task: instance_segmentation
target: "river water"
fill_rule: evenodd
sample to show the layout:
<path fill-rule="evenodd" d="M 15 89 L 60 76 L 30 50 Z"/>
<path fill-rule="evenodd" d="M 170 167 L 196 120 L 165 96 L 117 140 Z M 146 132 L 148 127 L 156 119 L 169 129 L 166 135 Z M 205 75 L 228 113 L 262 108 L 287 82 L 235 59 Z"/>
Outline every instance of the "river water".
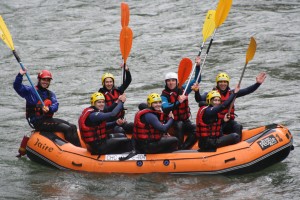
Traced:
<path fill-rule="evenodd" d="M 300 199 L 299 125 L 300 117 L 299 73 L 300 20 L 299 16 L 300 8 L 299 0 L 284 1 L 280 0 L 248 1 L 234 0 L 228 17 L 218 30 L 206 61 L 201 86 L 202 91 L 208 91 L 214 86 L 216 73 L 224 71 L 231 75 L 231 87 L 238 83 L 245 60 L 245 55 L 251 36 L 255 37 L 257 44 L 256 56 L 248 65 L 242 83 L 242 87 L 254 84 L 256 75 L 262 70 L 269 75 L 261 87 L 253 94 L 237 99 L 236 106 L 239 121 L 247 128 L 273 123 L 281 123 L 287 126 L 294 136 L 295 150 L 282 162 L 259 172 L 240 176 L 191 176 L 160 174 L 138 175 L 108 174 L 96 174 L 54 170 L 37 164 L 25 158 L 19 159 L 15 157 L 22 137 L 31 131 L 24 117 L 25 101 L 15 93 L 12 86 L 14 79 L 20 68 L 8 47 L 0 41 L 0 113 L 0 148 L 0 199 L 188 199 Z M 82 109 L 89 105 L 89 95 L 98 90 L 102 73 L 109 71 L 115 75 L 117 86 L 121 81 L 121 70 L 119 66 L 122 62 L 119 46 L 120 20 L 120 1 L 72 0 L 25 0 L 21 1 L 13 0 L 8 1 L 0 0 L 0 13 L 6 22 L 14 41 L 15 47 L 35 83 L 37 71 L 45 68 L 51 70 L 54 76 L 50 89 L 56 92 L 60 107 L 56 117 L 65 119 L 76 124 Z M 129 1 L 130 13 L 130 26 L 134 32 L 133 45 L 127 63 L 131 71 L 133 80 L 127 91 L 127 120 L 132 122 L 138 103 L 145 101 L 147 95 L 152 92 L 160 93 L 164 86 L 163 75 L 171 70 L 175 72 L 182 57 L 190 57 L 193 61 L 202 42 L 202 27 L 207 10 L 216 8 L 218 2 L 209 0 L 193 1 L 151 0 L 153 1 Z M 197 106 L 191 94 L 192 121 L 196 118 Z"/>

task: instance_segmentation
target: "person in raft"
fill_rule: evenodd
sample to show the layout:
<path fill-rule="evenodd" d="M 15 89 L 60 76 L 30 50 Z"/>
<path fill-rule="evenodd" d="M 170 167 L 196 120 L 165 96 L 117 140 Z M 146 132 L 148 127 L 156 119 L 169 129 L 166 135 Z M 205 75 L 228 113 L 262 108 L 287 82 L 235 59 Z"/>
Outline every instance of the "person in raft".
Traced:
<path fill-rule="evenodd" d="M 219 73 L 216 77 L 216 87 L 213 88 L 213 90 L 216 90 L 220 93 L 221 97 L 221 103 L 222 103 L 227 100 L 232 92 L 232 91 L 229 86 L 230 81 L 230 77 L 227 73 L 221 72 L 223 73 Z M 224 124 L 223 125 L 223 130 L 224 134 L 227 134 L 233 132 L 237 133 L 241 136 L 239 137 L 242 138 L 242 129 L 243 129 L 242 125 L 235 120 L 235 112 L 234 105 L 230 111 L 230 120 L 229 120 Z M 249 94 L 253 92 L 258 89 L 258 88 L 264 81 L 266 77 L 266 73 L 262 72 L 261 72 L 257 75 L 256 79 L 256 83 L 246 88 L 241 89 L 238 93 L 237 92 L 236 98 L 244 96 Z M 199 92 L 195 92 L 195 100 L 199 103 L 201 103 L 199 105 L 203 104 L 207 95 L 207 92 L 200 96 Z M 222 119 L 228 112 L 229 112 L 228 107 L 221 112 L 219 114 Z"/>
<path fill-rule="evenodd" d="M 197 56 L 195 60 L 196 64 L 196 71 L 194 79 L 190 81 L 189 85 L 184 84 L 182 88 L 178 88 L 178 77 L 177 73 L 170 72 L 165 75 L 165 88 L 162 92 L 161 96 L 162 100 L 162 108 L 163 112 L 167 115 L 171 110 L 174 115 L 174 122 L 172 126 L 174 131 L 174 135 L 179 139 L 179 149 L 189 149 L 195 144 L 197 140 L 195 134 L 196 126 L 190 120 L 190 111 L 188 98 L 188 94 L 192 91 L 192 87 L 196 80 L 200 70 L 200 56 Z M 184 133 L 189 133 L 187 138 L 184 142 Z M 183 90 L 187 87 L 185 95 L 183 95 Z M 200 83 L 201 77 L 198 82 Z"/>
<path fill-rule="evenodd" d="M 79 126 L 80 130 L 81 136 L 86 145 L 88 150 L 90 151 L 92 155 L 100 155 L 105 154 L 126 152 L 131 150 L 131 143 L 124 133 L 114 133 L 108 134 L 107 129 L 111 129 L 115 126 L 119 126 L 124 123 L 124 119 L 119 118 L 119 119 L 112 121 L 111 119 L 116 117 L 119 112 L 123 109 L 123 105 L 126 100 L 125 94 L 119 95 L 117 102 L 117 106 L 110 112 L 103 112 L 105 105 L 105 96 L 101 93 L 97 92 L 92 94 L 90 100 L 91 106 L 84 109 L 78 121 Z"/>
<path fill-rule="evenodd" d="M 223 134 L 222 129 L 223 122 L 228 122 L 230 119 L 229 113 L 224 116 L 220 115 L 221 112 L 228 107 L 235 97 L 239 91 L 239 87 L 237 86 L 232 94 L 231 93 L 228 99 L 221 104 L 221 96 L 219 92 L 215 90 L 210 91 L 207 95 L 206 100 L 207 105 L 202 105 L 199 109 L 197 114 L 196 123 L 196 135 L 198 139 L 198 145 L 201 151 L 207 151 L 214 150 L 217 148 L 237 143 L 240 141 L 240 135 L 234 132 L 226 135 Z"/>
<path fill-rule="evenodd" d="M 122 94 L 123 94 L 130 84 L 132 80 L 131 75 L 131 74 L 127 65 L 126 64 L 125 71 L 125 77 L 124 81 L 121 86 L 117 87 L 115 85 L 115 79 L 112 73 L 104 73 L 101 78 L 102 86 L 102 87 L 97 91 L 103 93 L 105 97 L 106 107 L 104 111 L 105 112 L 109 111 L 108 112 L 112 111 L 115 106 L 117 106 L 118 97 Z M 133 123 L 129 123 L 125 121 L 122 125 L 123 126 L 115 126 L 113 131 L 111 132 L 121 132 L 132 133 L 133 127 Z M 116 120 L 119 118 L 124 118 L 125 116 L 125 110 L 123 109 L 111 120 Z"/>
<path fill-rule="evenodd" d="M 56 97 L 55 93 L 47 89 L 50 85 L 52 78 L 52 73 L 47 70 L 43 70 L 39 72 L 37 78 L 38 82 L 35 88 L 22 84 L 23 80 L 23 75 L 27 72 L 21 68 L 13 84 L 14 89 L 18 94 L 20 96 L 26 100 L 26 118 L 28 122 L 31 127 L 38 131 L 53 132 L 60 132 L 64 133 L 65 139 L 70 142 L 76 146 L 81 146 L 78 135 L 76 125 L 70 123 L 64 120 L 56 118 L 53 118 L 54 113 L 58 111 L 59 104 Z M 43 102 L 45 106 L 40 101 L 36 94 L 35 89 L 36 89 Z"/>
<path fill-rule="evenodd" d="M 160 95 L 156 93 L 152 93 L 148 95 L 147 102 L 148 107 L 144 108 L 140 107 L 140 111 L 137 112 L 135 116 L 134 122 L 133 137 L 135 145 L 137 152 L 142 153 L 147 153 L 151 154 L 158 153 L 164 153 L 171 152 L 177 150 L 179 140 L 175 137 L 171 136 L 167 134 L 168 129 L 170 128 L 174 120 L 174 117 L 171 111 L 169 114 L 169 120 L 164 124 L 164 114 L 161 109 L 161 105 L 162 101 Z"/>

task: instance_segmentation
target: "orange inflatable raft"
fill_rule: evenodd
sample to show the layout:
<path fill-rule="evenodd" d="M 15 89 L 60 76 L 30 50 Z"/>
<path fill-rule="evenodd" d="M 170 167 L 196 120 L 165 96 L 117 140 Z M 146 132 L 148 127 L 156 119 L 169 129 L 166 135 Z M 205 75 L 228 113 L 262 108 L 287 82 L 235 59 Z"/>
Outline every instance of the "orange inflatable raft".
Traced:
<path fill-rule="evenodd" d="M 241 174 L 258 171 L 285 159 L 293 148 L 293 139 L 292 135 L 288 129 L 282 125 L 272 124 L 271 125 L 263 126 L 243 131 L 243 137 L 241 142 L 237 144 L 219 148 L 214 152 L 198 152 L 196 144 L 192 150 L 181 150 L 170 153 L 154 154 L 138 154 L 125 161 L 120 161 L 119 157 L 125 157 L 129 152 L 122 154 L 92 155 L 83 147 L 77 147 L 63 139 L 62 134 L 59 133 L 33 132 L 28 141 L 26 148 L 27 156 L 33 161 L 46 165 L 60 169 L 82 171 L 100 173 L 130 173 L 134 174 L 151 173 L 166 173 L 189 174 Z"/>

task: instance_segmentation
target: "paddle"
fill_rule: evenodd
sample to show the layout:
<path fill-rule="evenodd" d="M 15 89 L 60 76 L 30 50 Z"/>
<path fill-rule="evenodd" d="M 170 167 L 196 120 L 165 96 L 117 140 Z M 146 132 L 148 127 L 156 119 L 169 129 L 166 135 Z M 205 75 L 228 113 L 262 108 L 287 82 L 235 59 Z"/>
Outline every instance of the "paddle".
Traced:
<path fill-rule="evenodd" d="M 130 16 L 129 11 L 129 7 L 127 3 L 122 2 L 121 5 L 121 26 L 123 27 L 128 26 L 129 22 L 129 14 Z"/>
<path fill-rule="evenodd" d="M 123 27 L 120 33 L 120 50 L 124 61 L 124 65 L 125 65 L 128 57 L 129 56 L 132 45 L 133 32 L 132 31 L 129 27 Z"/>
<path fill-rule="evenodd" d="M 198 82 L 199 79 L 205 64 L 206 59 L 213 41 L 215 35 L 217 30 L 223 23 L 226 19 L 228 15 L 232 4 L 232 0 L 220 0 L 217 7 L 215 15 L 215 29 L 213 35 L 211 39 L 208 47 L 207 50 L 206 54 L 204 58 L 203 63 L 197 78 L 196 82 Z"/>
<path fill-rule="evenodd" d="M 249 46 L 248 47 L 246 54 L 246 60 L 241 76 L 239 81 L 238 86 L 240 86 L 242 79 L 244 75 L 245 70 L 248 63 L 248 62 L 252 60 L 255 54 L 256 50 L 256 42 L 254 38 L 252 37 L 251 37 Z M 230 112 L 234 104 L 234 102 L 236 98 L 236 96 L 231 103 L 228 111 L 228 114 L 230 114 Z"/>
<path fill-rule="evenodd" d="M 0 36 L 1 38 L 8 47 L 12 50 L 13 54 L 20 65 L 23 71 L 24 70 L 25 72 L 25 68 L 22 63 L 20 58 L 15 50 L 12 38 L 10 33 L 1 15 L 0 16 Z M 26 72 L 25 74 L 32 87 L 33 87 L 36 95 L 40 101 L 43 105 L 44 107 L 45 105 L 43 101 L 37 91 L 33 84 L 27 71 Z"/>
<path fill-rule="evenodd" d="M 121 38 L 122 31 L 124 32 L 128 32 L 129 31 L 123 31 L 123 28 L 129 27 L 128 26 L 129 22 L 129 15 L 130 17 L 129 11 L 129 7 L 127 3 L 122 2 L 121 5 L 121 23 L 122 29 L 120 35 Z M 128 46 L 130 46 L 129 53 L 128 50 L 128 49 L 124 52 L 121 51 L 123 58 L 124 66 L 123 64 L 122 73 L 122 83 L 124 83 L 125 79 L 125 73 L 126 61 L 130 51 L 132 44 L 132 35 L 131 38 L 131 40 L 127 42 L 129 42 L 124 48 L 123 44 L 122 45 L 125 50 Z M 124 33 L 125 37 L 124 35 L 123 40 L 125 40 L 124 44 L 125 42 L 126 44 L 127 40 L 126 35 L 130 34 L 130 33 Z M 126 58 L 125 60 L 124 57 L 123 53 L 125 54 L 127 54 L 128 51 L 128 54 Z M 121 39 L 120 40 L 120 47 L 121 45 Z M 131 36 L 132 34 L 132 31 L 130 30 L 129 32 L 131 31 Z"/>
<path fill-rule="evenodd" d="M 180 62 L 178 69 L 178 88 L 181 88 L 183 84 L 187 79 L 188 78 L 190 73 L 192 69 L 192 65 L 193 65 L 191 60 L 188 58 L 183 58 Z"/>
<path fill-rule="evenodd" d="M 200 56 L 205 43 L 208 37 L 210 37 L 213 32 L 215 28 L 215 21 L 214 23 L 215 13 L 217 11 L 213 10 L 209 10 L 207 13 L 204 24 L 203 25 L 202 33 L 203 39 L 202 46 L 201 44 L 200 49 L 198 53 L 198 56 Z M 187 86 L 188 86 L 190 82 L 194 72 L 197 64 L 195 63 L 194 65 L 188 81 Z M 185 94 L 188 87 L 186 87 L 183 93 L 184 94 Z"/>
<path fill-rule="evenodd" d="M 125 26 L 127 27 L 123 27 L 120 33 L 120 49 L 123 59 L 124 64 L 123 67 L 123 82 L 122 80 L 123 84 L 125 80 L 125 71 L 126 63 L 128 56 L 129 56 L 132 45 L 133 32 L 132 31 L 129 27 Z"/>

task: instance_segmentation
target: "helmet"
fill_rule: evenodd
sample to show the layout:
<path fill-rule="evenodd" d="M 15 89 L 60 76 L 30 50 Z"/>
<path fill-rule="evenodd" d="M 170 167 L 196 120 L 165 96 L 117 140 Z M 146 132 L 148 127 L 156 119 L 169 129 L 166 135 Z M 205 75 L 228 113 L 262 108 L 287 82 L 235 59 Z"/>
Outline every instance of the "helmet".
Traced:
<path fill-rule="evenodd" d="M 104 80 L 107 78 L 112 78 L 114 82 L 114 78 L 113 74 L 109 73 L 105 73 L 103 74 L 101 80 L 102 78 L 102 85 L 104 85 Z"/>
<path fill-rule="evenodd" d="M 160 101 L 161 103 L 162 100 L 159 94 L 155 93 L 152 93 L 148 95 L 147 100 L 148 107 L 151 107 L 151 104 L 154 102 L 159 102 Z"/>
<path fill-rule="evenodd" d="M 91 95 L 91 100 L 90 101 L 92 106 L 94 106 L 94 103 L 99 100 L 105 100 L 105 96 L 101 93 L 100 92 L 96 92 Z"/>
<path fill-rule="evenodd" d="M 46 70 L 43 70 L 39 73 L 38 74 L 37 78 L 40 79 L 44 78 L 48 78 L 52 79 L 52 75 L 50 71 Z"/>
<path fill-rule="evenodd" d="M 176 79 L 178 82 L 178 77 L 177 73 L 172 72 L 168 72 L 165 76 L 165 80 L 174 79 Z"/>
<path fill-rule="evenodd" d="M 226 73 L 222 73 L 224 72 L 220 73 L 216 76 L 216 83 L 218 83 L 220 81 L 227 81 L 229 83 L 230 82 L 230 78 L 228 74 Z"/>
<path fill-rule="evenodd" d="M 206 102 L 207 104 L 211 104 L 211 99 L 215 97 L 217 97 L 221 98 L 221 97 L 220 93 L 216 90 L 213 90 L 209 92 L 206 97 Z"/>

